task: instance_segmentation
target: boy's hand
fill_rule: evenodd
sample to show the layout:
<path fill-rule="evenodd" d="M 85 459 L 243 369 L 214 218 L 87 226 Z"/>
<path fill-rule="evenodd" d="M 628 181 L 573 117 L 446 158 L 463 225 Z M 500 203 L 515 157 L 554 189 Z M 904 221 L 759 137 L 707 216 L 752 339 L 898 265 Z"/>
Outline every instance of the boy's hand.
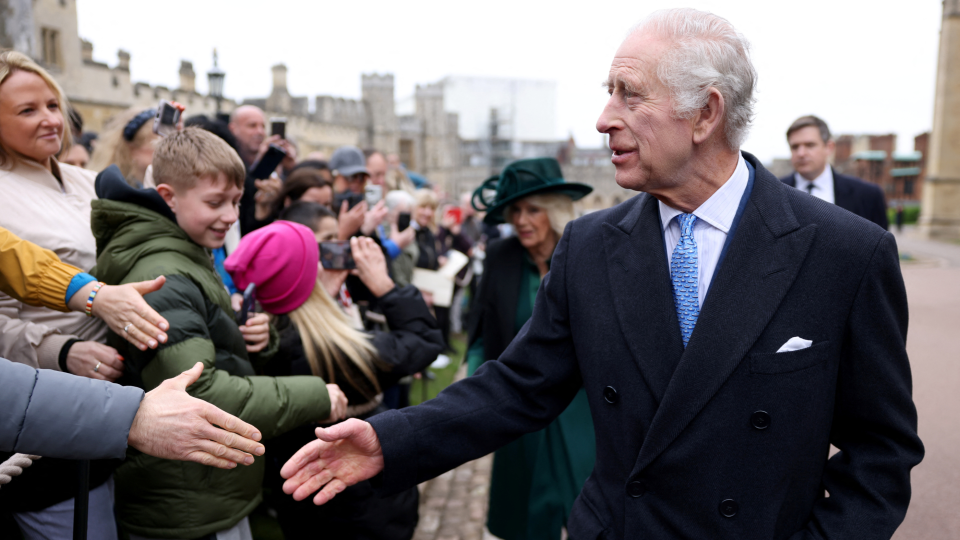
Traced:
<path fill-rule="evenodd" d="M 248 317 L 246 324 L 240 326 L 239 328 L 247 344 L 246 348 L 248 352 L 258 352 L 266 348 L 269 343 L 270 334 L 269 329 L 269 319 L 267 315 L 262 313 L 255 314 L 251 313 Z"/>

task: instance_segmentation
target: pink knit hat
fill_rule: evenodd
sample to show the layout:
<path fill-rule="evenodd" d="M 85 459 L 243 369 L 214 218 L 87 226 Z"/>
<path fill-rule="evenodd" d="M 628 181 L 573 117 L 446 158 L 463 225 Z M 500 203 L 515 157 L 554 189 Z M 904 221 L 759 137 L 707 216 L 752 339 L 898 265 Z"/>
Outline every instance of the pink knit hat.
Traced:
<path fill-rule="evenodd" d="M 282 314 L 290 312 L 304 303 L 313 291 L 317 279 L 319 259 L 318 246 L 314 233 L 306 226 L 287 221 L 277 221 L 250 233 L 243 237 L 237 248 L 224 262 L 225 269 L 230 273 L 238 289 L 243 290 L 252 282 L 256 284 L 256 297 L 264 309 L 273 314 Z"/>

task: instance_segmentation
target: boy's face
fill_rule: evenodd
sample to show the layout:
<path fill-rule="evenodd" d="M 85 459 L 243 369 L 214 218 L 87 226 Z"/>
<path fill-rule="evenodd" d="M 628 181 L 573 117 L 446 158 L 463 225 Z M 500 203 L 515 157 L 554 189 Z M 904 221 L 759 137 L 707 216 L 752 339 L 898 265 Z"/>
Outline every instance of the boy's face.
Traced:
<path fill-rule="evenodd" d="M 177 223 L 195 243 L 210 249 L 216 249 L 223 245 L 227 231 L 238 220 L 238 209 L 242 191 L 221 172 L 215 177 L 201 177 L 193 188 L 179 192 L 166 184 L 162 184 L 157 187 L 158 192 L 162 195 L 177 218 Z"/>

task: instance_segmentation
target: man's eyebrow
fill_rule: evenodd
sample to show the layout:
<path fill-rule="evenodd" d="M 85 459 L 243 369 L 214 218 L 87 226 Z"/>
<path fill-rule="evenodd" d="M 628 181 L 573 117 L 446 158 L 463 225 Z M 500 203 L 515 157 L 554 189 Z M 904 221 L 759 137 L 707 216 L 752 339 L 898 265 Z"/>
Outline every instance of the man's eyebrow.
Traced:
<path fill-rule="evenodd" d="M 601 86 L 606 89 L 616 88 L 618 85 L 623 87 L 627 91 L 634 94 L 641 94 L 643 93 L 637 85 L 630 81 L 622 77 L 617 76 L 615 77 L 609 77 L 602 82 Z"/>

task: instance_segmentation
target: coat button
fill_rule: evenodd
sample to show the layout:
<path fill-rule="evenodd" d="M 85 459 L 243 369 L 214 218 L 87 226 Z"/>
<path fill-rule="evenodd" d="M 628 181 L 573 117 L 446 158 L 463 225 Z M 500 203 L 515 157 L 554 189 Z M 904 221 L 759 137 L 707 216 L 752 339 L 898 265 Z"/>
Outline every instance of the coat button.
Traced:
<path fill-rule="evenodd" d="M 754 428 L 759 430 L 763 430 L 769 427 L 771 422 L 771 417 L 767 412 L 763 411 L 755 411 L 751 416 L 751 423 Z"/>
<path fill-rule="evenodd" d="M 739 508 L 738 503 L 731 499 L 726 499 L 720 503 L 719 510 L 721 514 L 725 517 L 730 518 L 734 517 L 737 513 Z"/>
<path fill-rule="evenodd" d="M 638 481 L 632 481 L 627 486 L 627 492 L 630 497 L 637 498 L 642 497 L 646 492 L 646 486 L 642 482 Z"/>
<path fill-rule="evenodd" d="M 618 402 L 619 398 L 618 393 L 614 387 L 610 386 L 606 386 L 603 391 L 603 396 L 606 402 L 610 404 L 614 404 Z"/>

